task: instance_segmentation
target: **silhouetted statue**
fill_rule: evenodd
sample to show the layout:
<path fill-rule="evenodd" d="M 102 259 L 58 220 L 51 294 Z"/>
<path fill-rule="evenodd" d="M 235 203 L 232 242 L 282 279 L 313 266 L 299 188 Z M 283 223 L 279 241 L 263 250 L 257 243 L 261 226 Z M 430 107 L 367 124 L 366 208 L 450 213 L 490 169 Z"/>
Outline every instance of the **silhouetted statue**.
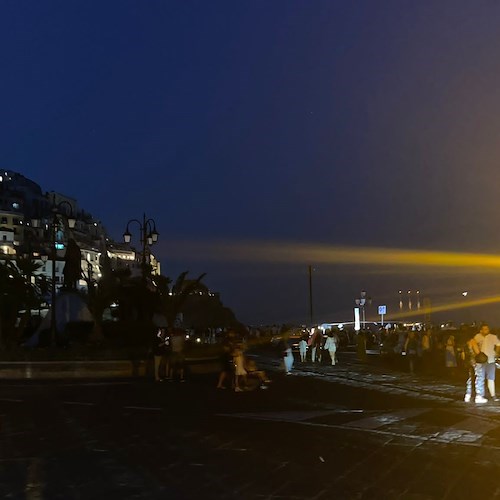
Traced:
<path fill-rule="evenodd" d="M 72 290 L 76 290 L 78 280 L 82 277 L 81 260 L 81 253 L 79 247 L 74 239 L 70 238 L 67 247 L 65 257 L 65 265 L 63 270 L 64 280 L 64 288 Z"/>

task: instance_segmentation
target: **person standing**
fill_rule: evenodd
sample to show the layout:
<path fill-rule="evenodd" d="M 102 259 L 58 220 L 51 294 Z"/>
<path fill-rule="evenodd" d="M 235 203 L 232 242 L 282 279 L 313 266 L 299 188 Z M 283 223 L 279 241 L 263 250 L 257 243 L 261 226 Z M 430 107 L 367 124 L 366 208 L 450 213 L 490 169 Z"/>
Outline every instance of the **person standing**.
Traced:
<path fill-rule="evenodd" d="M 485 389 L 483 368 L 481 363 L 476 362 L 476 356 L 481 352 L 473 336 L 465 343 L 464 354 L 464 362 L 468 369 L 468 378 L 466 382 L 466 390 L 464 400 L 467 403 L 472 400 L 472 389 L 474 384 L 475 392 L 475 403 L 486 403 L 487 399 L 484 397 Z"/>
<path fill-rule="evenodd" d="M 155 381 L 159 382 L 164 380 L 168 373 L 168 369 L 166 365 L 167 345 L 168 338 L 164 328 L 159 328 L 154 340 L 153 348 L 154 362 L 154 371 Z"/>
<path fill-rule="evenodd" d="M 233 344 L 235 336 L 234 332 L 230 331 L 224 339 L 220 356 L 221 370 L 218 378 L 217 389 L 226 389 L 226 386 L 224 384 L 226 380 L 230 380 L 233 388 L 234 386 L 234 376 L 235 368 L 233 360 L 233 354 L 234 346 Z"/>
<path fill-rule="evenodd" d="M 418 341 L 416 337 L 415 331 L 410 331 L 405 342 L 404 351 L 408 360 L 410 372 L 413 376 L 415 369 L 415 363 L 417 356 Z"/>
<path fill-rule="evenodd" d="M 185 341 L 185 330 L 178 328 L 174 328 L 170 337 L 171 350 L 169 372 L 172 380 L 178 375 L 180 382 L 185 382 L 184 373 L 185 375 L 185 359 L 184 355 Z"/>
<path fill-rule="evenodd" d="M 495 382 L 495 377 L 496 369 L 495 360 L 498 347 L 500 347 L 500 341 L 496 335 L 491 333 L 488 324 L 484 323 L 480 327 L 480 332 L 474 336 L 474 340 L 480 352 L 482 352 L 487 356 L 487 360 L 483 363 L 480 362 L 483 379 L 486 378 L 487 385 L 490 396 L 495 401 L 499 401 L 496 395 Z"/>
<path fill-rule="evenodd" d="M 421 338 L 421 343 L 422 361 L 423 369 L 425 373 L 429 373 L 431 366 L 431 331 L 428 329 L 424 331 L 424 332 Z"/>
<path fill-rule="evenodd" d="M 324 350 L 327 350 L 329 353 L 331 361 L 331 365 L 334 366 L 336 363 L 336 355 L 337 345 L 334 336 L 333 332 L 329 331 L 328 336 L 324 345 Z"/>
<path fill-rule="evenodd" d="M 447 369 L 449 369 L 451 374 L 454 375 L 454 370 L 457 366 L 457 362 L 455 350 L 455 337 L 451 334 L 446 341 L 445 352 L 445 365 Z"/>
<path fill-rule="evenodd" d="M 367 346 L 366 334 L 364 330 L 360 330 L 357 334 L 357 354 L 359 361 L 365 363 L 367 360 L 366 346 Z"/>

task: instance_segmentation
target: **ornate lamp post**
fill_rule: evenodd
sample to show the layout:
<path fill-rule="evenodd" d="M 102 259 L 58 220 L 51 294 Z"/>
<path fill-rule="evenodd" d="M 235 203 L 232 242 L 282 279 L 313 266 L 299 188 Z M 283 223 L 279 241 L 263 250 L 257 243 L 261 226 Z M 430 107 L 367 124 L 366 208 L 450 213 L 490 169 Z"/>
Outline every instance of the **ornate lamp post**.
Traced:
<path fill-rule="evenodd" d="M 60 224 L 60 220 L 64 224 L 65 219 L 70 230 L 75 227 L 76 219 L 73 214 L 73 208 L 69 202 L 65 200 L 56 203 L 55 196 L 53 194 L 52 201 L 50 227 L 50 238 L 52 267 L 51 272 L 51 344 L 54 348 L 57 344 L 56 308 L 56 273 L 57 251 L 56 244 L 57 230 Z M 62 209 L 65 205 L 69 208 L 69 215 Z M 35 218 L 33 221 L 33 227 L 38 227 L 38 222 Z M 42 260 L 46 261 L 48 256 L 42 255 Z"/>
<path fill-rule="evenodd" d="M 147 257 L 147 248 L 157 242 L 159 235 L 156 229 L 156 224 L 153 218 L 146 218 L 145 213 L 143 216 L 142 221 L 135 219 L 130 219 L 127 223 L 125 231 L 123 235 L 124 241 L 126 243 L 130 243 L 132 236 L 129 229 L 131 224 L 134 223 L 138 224 L 140 232 L 140 241 L 142 244 L 142 256 L 141 263 L 143 280 L 146 280 L 146 271 L 148 262 Z"/>
<path fill-rule="evenodd" d="M 370 305 L 372 301 L 371 297 L 367 297 L 367 292 L 363 289 L 360 294 L 360 298 L 356 298 L 355 303 L 357 307 L 361 307 L 362 313 L 362 320 L 363 330 L 367 329 L 366 328 L 366 326 L 365 305 Z"/>

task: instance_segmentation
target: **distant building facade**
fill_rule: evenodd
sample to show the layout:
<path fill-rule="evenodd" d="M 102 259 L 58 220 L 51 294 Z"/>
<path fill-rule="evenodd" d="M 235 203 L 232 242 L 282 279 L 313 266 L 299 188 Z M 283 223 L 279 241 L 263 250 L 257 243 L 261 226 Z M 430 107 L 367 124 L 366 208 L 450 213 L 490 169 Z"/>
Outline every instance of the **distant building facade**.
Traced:
<path fill-rule="evenodd" d="M 88 212 L 79 208 L 76 199 L 53 191 L 44 193 L 38 184 L 18 173 L 8 170 L 0 170 L 0 261 L 11 260 L 15 261 L 19 256 L 32 259 L 40 264 L 40 274 L 48 278 L 52 278 L 52 225 L 54 216 L 52 206 L 58 206 L 58 212 L 63 214 L 55 229 L 55 244 L 57 259 L 55 265 L 55 277 L 56 287 L 61 287 L 63 283 L 64 258 L 68 239 L 73 238 L 81 249 L 81 257 L 82 278 L 78 283 L 78 288 L 87 290 L 89 282 L 97 282 L 102 276 L 103 253 L 107 255 L 112 269 L 130 269 L 132 276 L 141 272 L 142 268 L 139 255 L 130 245 L 114 242 L 109 238 L 103 225 Z M 152 254 L 148 254 L 153 274 L 160 274 L 160 264 Z M 65 220 L 71 216 L 76 219 L 74 228 L 69 228 Z"/>

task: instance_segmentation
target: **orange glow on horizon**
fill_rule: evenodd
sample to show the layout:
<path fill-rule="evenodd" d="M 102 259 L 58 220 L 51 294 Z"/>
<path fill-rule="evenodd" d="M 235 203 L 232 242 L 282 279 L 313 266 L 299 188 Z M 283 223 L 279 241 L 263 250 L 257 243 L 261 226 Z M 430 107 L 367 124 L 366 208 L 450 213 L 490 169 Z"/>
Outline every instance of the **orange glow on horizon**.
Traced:
<path fill-rule="evenodd" d="M 461 301 L 445 304 L 441 304 L 436 306 L 422 307 L 419 312 L 422 316 L 436 313 L 469 308 L 488 305 L 498 303 L 500 303 L 500 295 L 492 296 L 466 301 Z M 390 316 L 390 321 L 412 317 L 413 319 L 417 315 L 415 311 L 405 311 L 392 314 Z"/>
<path fill-rule="evenodd" d="M 230 242 L 216 241 L 214 242 L 177 242 L 169 245 L 168 253 L 171 257 L 192 258 L 199 260 L 276 263 L 288 264 L 293 263 L 335 264 L 396 267 L 433 268 L 446 268 L 484 270 L 500 270 L 500 256 L 489 254 L 383 248 L 363 248 L 292 243 L 266 242 Z"/>

